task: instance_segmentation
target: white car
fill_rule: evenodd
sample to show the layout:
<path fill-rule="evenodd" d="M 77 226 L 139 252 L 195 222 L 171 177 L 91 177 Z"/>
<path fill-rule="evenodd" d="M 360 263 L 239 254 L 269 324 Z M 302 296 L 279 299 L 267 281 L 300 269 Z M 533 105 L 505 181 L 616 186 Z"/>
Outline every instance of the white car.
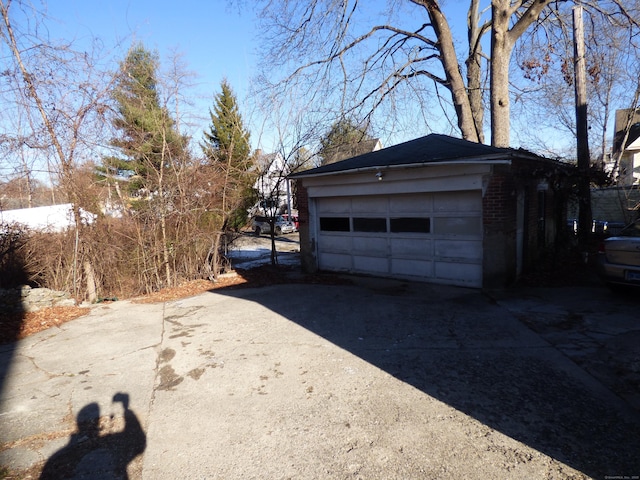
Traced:
<path fill-rule="evenodd" d="M 274 220 L 274 231 L 275 235 L 279 235 L 292 233 L 296 231 L 295 224 L 290 221 L 286 221 L 282 216 L 272 217 L 271 218 L 263 216 L 257 216 L 252 219 L 252 223 L 251 225 L 253 230 L 256 235 L 260 235 L 264 233 L 268 234 L 271 233 L 271 224 L 270 220 Z"/>

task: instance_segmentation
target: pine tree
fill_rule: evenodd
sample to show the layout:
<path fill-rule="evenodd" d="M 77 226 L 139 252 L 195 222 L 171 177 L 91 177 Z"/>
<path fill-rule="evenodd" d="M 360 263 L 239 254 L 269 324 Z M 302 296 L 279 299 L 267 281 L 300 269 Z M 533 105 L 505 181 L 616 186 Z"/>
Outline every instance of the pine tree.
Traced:
<path fill-rule="evenodd" d="M 149 51 L 140 43 L 130 49 L 126 58 L 120 65 L 120 73 L 113 92 L 113 97 L 116 103 L 117 114 L 113 121 L 113 125 L 121 135 L 111 140 L 111 144 L 118 149 L 120 155 L 105 158 L 103 162 L 107 170 L 118 173 L 125 171 L 134 173 L 128 185 L 131 193 L 144 189 L 154 191 L 158 182 L 158 176 L 162 174 L 164 169 L 185 153 L 184 146 L 187 140 L 176 131 L 174 122 L 166 108 L 161 106 L 157 88 L 157 72 L 159 63 L 157 55 Z"/>
<path fill-rule="evenodd" d="M 341 155 L 341 151 L 351 146 L 370 140 L 374 140 L 372 136 L 368 134 L 366 127 L 359 126 L 349 119 L 342 119 L 335 122 L 330 129 L 320 140 L 321 146 L 319 154 L 322 158 L 322 164 L 334 163 L 335 161 L 343 159 L 342 157 L 346 158 L 350 155 Z"/>
<path fill-rule="evenodd" d="M 161 105 L 158 89 L 157 71 L 159 63 L 157 55 L 146 50 L 142 43 L 132 47 L 121 64 L 118 78 L 112 93 L 117 113 L 112 122 L 119 135 L 110 142 L 119 151 L 118 155 L 103 159 L 103 174 L 108 178 L 120 175 L 125 171 L 132 173 L 127 184 L 130 197 L 121 199 L 129 204 L 135 213 L 134 217 L 138 227 L 138 247 L 136 259 L 140 267 L 140 274 L 148 285 L 171 286 L 177 278 L 174 274 L 175 265 L 176 221 L 170 221 L 176 210 L 177 193 L 180 189 L 177 184 L 178 167 L 188 160 L 187 138 L 180 135 L 167 109 Z M 116 191 L 121 194 L 116 180 Z"/>
<path fill-rule="evenodd" d="M 223 80 L 221 84 L 221 92 L 216 95 L 213 108 L 210 112 L 211 123 L 208 128 L 203 134 L 203 140 L 200 145 L 209 165 L 219 171 L 222 184 L 220 190 L 221 209 L 223 220 L 223 230 L 236 229 L 246 224 L 246 209 L 253 200 L 252 184 L 254 179 L 252 172 L 253 161 L 250 152 L 250 135 L 243 122 L 234 93 L 227 81 Z"/>

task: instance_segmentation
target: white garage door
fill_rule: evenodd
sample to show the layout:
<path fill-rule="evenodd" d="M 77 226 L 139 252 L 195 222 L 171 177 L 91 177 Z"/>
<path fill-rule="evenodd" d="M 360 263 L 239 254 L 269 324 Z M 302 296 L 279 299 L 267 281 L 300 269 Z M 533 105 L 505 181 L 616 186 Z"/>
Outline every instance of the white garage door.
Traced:
<path fill-rule="evenodd" d="M 316 205 L 318 262 L 321 270 L 362 273 L 411 279 L 416 279 L 456 285 L 480 287 L 482 283 L 482 228 L 481 213 L 482 201 L 480 191 L 447 192 L 376 196 L 317 198 Z"/>

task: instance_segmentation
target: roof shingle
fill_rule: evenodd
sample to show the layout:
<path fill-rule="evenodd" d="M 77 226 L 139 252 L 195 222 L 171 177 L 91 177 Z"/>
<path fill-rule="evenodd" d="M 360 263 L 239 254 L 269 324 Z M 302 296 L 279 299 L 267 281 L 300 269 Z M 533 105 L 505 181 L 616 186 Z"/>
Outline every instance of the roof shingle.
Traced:
<path fill-rule="evenodd" d="M 327 174 L 380 167 L 419 165 L 423 164 L 478 159 L 507 159 L 517 157 L 543 159 L 530 152 L 508 148 L 499 148 L 439 134 L 431 134 L 426 136 L 376 151 L 357 156 L 335 163 L 300 172 L 291 176 L 292 178 Z"/>

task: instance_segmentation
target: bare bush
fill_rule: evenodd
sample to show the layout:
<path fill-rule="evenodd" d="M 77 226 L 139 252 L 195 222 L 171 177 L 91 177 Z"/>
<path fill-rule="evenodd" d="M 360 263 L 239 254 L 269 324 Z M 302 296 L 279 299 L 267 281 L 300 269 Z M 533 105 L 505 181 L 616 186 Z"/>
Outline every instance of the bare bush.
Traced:
<path fill-rule="evenodd" d="M 11 288 L 28 283 L 29 276 L 24 267 L 25 260 L 24 255 L 24 249 L 27 238 L 26 232 L 18 225 L 2 225 L 0 232 L 0 288 Z"/>

